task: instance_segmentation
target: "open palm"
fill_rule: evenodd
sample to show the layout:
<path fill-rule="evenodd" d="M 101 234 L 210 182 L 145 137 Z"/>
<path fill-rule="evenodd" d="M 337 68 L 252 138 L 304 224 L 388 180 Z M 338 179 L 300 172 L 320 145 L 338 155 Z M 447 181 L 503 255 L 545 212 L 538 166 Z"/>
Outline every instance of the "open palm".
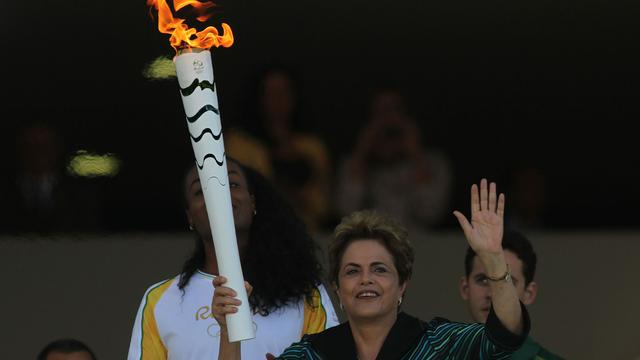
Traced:
<path fill-rule="evenodd" d="M 471 188 L 471 223 L 460 211 L 454 211 L 454 214 L 458 220 L 468 242 L 471 248 L 477 253 L 500 253 L 502 250 L 503 220 L 504 216 L 505 198 L 504 193 L 497 196 L 496 189 L 496 184 L 492 182 L 488 187 L 486 179 L 481 179 L 479 192 L 477 184 L 473 184 Z"/>

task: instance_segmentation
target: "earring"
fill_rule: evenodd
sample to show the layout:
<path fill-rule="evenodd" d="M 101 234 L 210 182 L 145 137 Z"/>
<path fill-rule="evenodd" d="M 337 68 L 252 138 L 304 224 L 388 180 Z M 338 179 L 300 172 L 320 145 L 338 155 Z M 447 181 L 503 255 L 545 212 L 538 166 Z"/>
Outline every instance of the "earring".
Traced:
<path fill-rule="evenodd" d="M 398 308 L 402 303 L 403 298 L 401 296 L 398 300 Z"/>
<path fill-rule="evenodd" d="M 256 216 L 257 215 L 257 211 L 255 208 L 253 211 L 253 216 Z"/>
<path fill-rule="evenodd" d="M 339 306 L 342 311 L 344 311 L 344 308 L 342 303 L 340 302 L 339 301 Z"/>
<path fill-rule="evenodd" d="M 189 229 L 190 231 L 194 231 L 195 229 L 194 225 L 191 223 L 189 225 Z"/>

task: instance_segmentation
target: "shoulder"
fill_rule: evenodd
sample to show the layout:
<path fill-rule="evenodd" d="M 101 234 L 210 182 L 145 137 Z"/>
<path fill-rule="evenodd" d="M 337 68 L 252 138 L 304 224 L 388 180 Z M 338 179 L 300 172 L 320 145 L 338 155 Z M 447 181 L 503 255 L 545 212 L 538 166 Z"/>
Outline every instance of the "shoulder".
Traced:
<path fill-rule="evenodd" d="M 426 325 L 426 331 L 425 335 L 428 336 L 442 338 L 446 336 L 450 336 L 460 332 L 469 333 L 478 332 L 484 330 L 484 324 L 478 323 L 464 323 L 456 322 L 440 317 L 436 317 L 429 321 Z"/>
<path fill-rule="evenodd" d="M 246 165 L 255 169 L 268 178 L 271 178 L 272 174 L 271 161 L 268 149 L 260 140 L 238 129 L 233 129 L 224 135 L 225 147 L 228 155 Z"/>
<path fill-rule="evenodd" d="M 156 283 L 148 287 L 143 296 L 143 305 L 155 304 L 173 287 L 177 288 L 177 284 L 179 280 L 179 275 Z"/>
<path fill-rule="evenodd" d="M 308 360 L 322 359 L 320 355 L 315 351 L 311 343 L 308 338 L 308 336 L 304 336 L 299 342 L 294 343 L 286 349 L 284 351 L 277 359 L 288 360 L 297 360 L 310 359 Z"/>
<path fill-rule="evenodd" d="M 333 309 L 333 307 L 331 297 L 328 292 L 326 288 L 323 284 L 318 284 L 314 290 L 314 296 L 316 296 L 319 302 L 319 305 L 323 306 L 326 309 L 330 308 Z"/>
<path fill-rule="evenodd" d="M 446 328 L 462 326 L 467 324 L 458 323 L 442 317 L 434 317 L 433 319 L 426 323 L 426 326 L 428 330 L 433 331 L 441 331 Z"/>
<path fill-rule="evenodd" d="M 315 155 L 315 154 L 319 154 L 324 155 L 326 152 L 326 147 L 324 142 L 318 137 L 313 135 L 307 134 L 299 134 L 294 135 L 293 140 L 294 145 L 299 151 Z"/>
<path fill-rule="evenodd" d="M 318 333 L 306 335 L 302 339 L 308 342 L 315 344 L 322 344 L 326 343 L 328 344 L 337 339 L 339 339 L 347 335 L 350 337 L 351 333 L 348 323 L 344 323 L 333 327 L 325 329 L 324 331 Z"/>
<path fill-rule="evenodd" d="M 327 289 L 324 285 L 320 284 L 316 286 L 316 290 L 319 294 L 318 298 L 320 302 L 320 306 L 327 316 L 327 320 L 326 327 L 331 327 L 340 324 L 340 320 L 333 304 L 333 300 Z"/>
<path fill-rule="evenodd" d="M 166 279 L 149 286 L 145 292 L 145 297 L 156 296 L 163 293 L 164 292 L 168 289 L 175 283 L 179 280 L 179 276 L 177 276 L 172 278 Z"/>
<path fill-rule="evenodd" d="M 330 298 L 323 285 L 319 284 L 311 292 L 310 297 L 306 297 L 302 300 L 304 303 L 304 317 L 303 334 L 310 334 L 320 332 L 329 327 L 332 327 L 340 323 L 333 306 Z"/>
<path fill-rule="evenodd" d="M 249 147 L 253 150 L 265 150 L 266 152 L 267 147 L 257 138 L 237 128 L 229 130 L 225 135 L 225 142 L 230 144 Z"/>
<path fill-rule="evenodd" d="M 322 284 L 317 284 L 311 291 L 311 297 L 309 302 L 312 307 L 320 307 L 325 308 L 332 305 L 330 297 L 324 285 Z"/>
<path fill-rule="evenodd" d="M 356 353 L 349 324 L 347 322 L 324 330 L 324 331 L 315 334 L 305 335 L 303 338 L 303 342 L 316 354 L 321 358 L 334 359 L 343 357 L 347 355 Z"/>

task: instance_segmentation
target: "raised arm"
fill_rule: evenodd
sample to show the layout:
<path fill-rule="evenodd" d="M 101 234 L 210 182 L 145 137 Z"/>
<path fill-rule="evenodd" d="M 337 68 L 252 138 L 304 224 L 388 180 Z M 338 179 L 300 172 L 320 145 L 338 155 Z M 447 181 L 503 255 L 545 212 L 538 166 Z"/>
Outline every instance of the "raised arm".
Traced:
<path fill-rule="evenodd" d="M 467 240 L 471 248 L 475 251 L 486 270 L 492 294 L 492 305 L 496 315 L 505 328 L 515 334 L 521 334 L 523 330 L 523 318 L 520 304 L 515 287 L 511 281 L 508 266 L 506 262 L 502 246 L 505 200 L 504 193 L 497 196 L 495 183 L 488 184 L 487 179 L 481 179 L 480 188 L 474 183 L 471 188 L 471 223 L 460 211 L 454 211 Z"/>

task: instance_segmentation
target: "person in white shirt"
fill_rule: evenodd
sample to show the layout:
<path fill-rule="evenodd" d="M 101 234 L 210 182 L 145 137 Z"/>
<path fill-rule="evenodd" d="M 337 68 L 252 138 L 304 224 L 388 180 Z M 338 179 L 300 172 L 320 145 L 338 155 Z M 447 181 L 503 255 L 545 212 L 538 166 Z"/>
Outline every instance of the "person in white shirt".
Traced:
<path fill-rule="evenodd" d="M 320 332 L 339 323 L 331 301 L 321 281 L 321 267 L 315 255 L 316 246 L 302 222 L 262 175 L 228 157 L 227 164 L 234 220 L 244 276 L 254 287 L 249 300 L 252 309 L 256 338 L 243 342 L 242 355 L 248 359 L 264 359 L 267 354 L 280 354 L 284 349 L 304 335 Z M 202 190 L 195 165 L 188 172 L 185 179 L 186 212 L 190 228 L 197 234 L 194 253 L 185 263 L 180 275 L 151 286 L 144 295 L 135 320 L 128 359 L 214 359 L 218 358 L 220 329 L 210 309 L 214 289 L 212 282 L 219 272 Z"/>

